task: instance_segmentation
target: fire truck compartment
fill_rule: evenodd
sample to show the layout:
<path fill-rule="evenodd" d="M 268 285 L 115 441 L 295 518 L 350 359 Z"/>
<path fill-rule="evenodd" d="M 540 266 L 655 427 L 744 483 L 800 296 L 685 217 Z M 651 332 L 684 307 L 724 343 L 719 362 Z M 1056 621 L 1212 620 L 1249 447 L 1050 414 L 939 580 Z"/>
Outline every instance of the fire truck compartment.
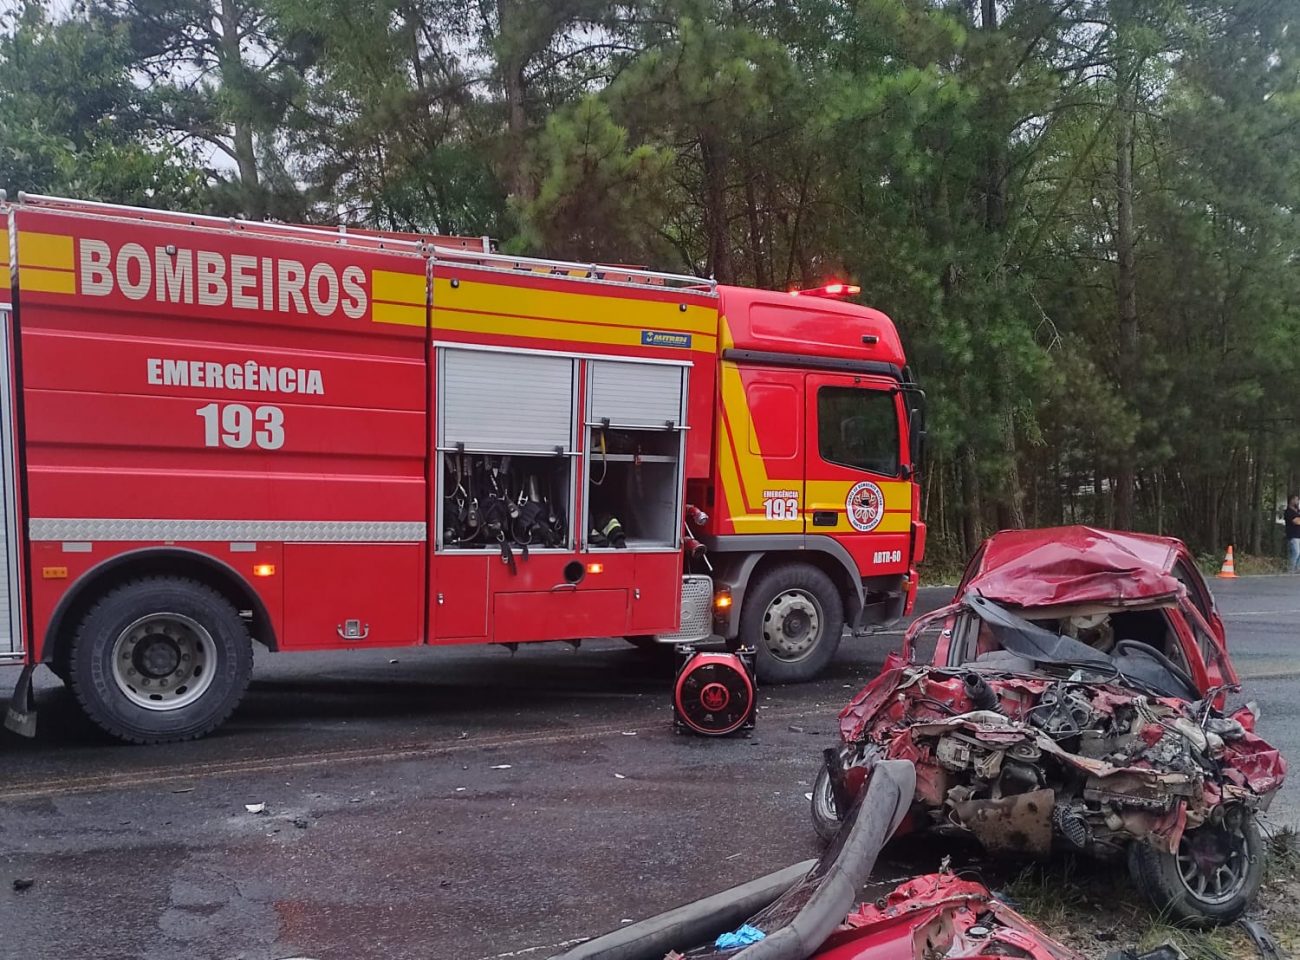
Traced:
<path fill-rule="evenodd" d="M 369 646 L 401 646 L 421 643 L 423 548 L 421 544 L 288 544 L 283 547 L 284 591 L 284 618 L 280 645 L 282 649 Z"/>
<path fill-rule="evenodd" d="M 681 435 L 678 431 L 593 428 L 590 432 L 587 463 L 588 546 L 593 549 L 676 549 L 681 525 Z M 622 527 L 622 539 L 614 542 L 600 534 L 611 518 L 616 518 Z"/>
<path fill-rule="evenodd" d="M 493 609 L 495 626 L 494 639 L 499 642 L 519 642 L 537 639 L 537 624 L 545 623 L 550 637 L 556 639 L 579 639 L 612 632 L 611 625 L 627 631 L 628 591 L 624 589 L 594 589 L 575 585 L 570 588 L 554 588 L 549 591 L 506 593 L 495 595 Z"/>

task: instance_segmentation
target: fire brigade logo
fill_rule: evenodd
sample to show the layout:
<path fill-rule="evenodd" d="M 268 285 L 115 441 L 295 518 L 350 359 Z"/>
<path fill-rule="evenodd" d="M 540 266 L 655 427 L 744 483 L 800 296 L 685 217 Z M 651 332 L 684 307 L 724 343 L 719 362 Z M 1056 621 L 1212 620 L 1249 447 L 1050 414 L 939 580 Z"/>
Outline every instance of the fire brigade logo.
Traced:
<path fill-rule="evenodd" d="M 883 519 L 885 500 L 882 491 L 874 482 L 862 481 L 852 487 L 846 499 L 846 508 L 848 520 L 854 529 L 860 532 L 869 532 L 875 529 Z"/>

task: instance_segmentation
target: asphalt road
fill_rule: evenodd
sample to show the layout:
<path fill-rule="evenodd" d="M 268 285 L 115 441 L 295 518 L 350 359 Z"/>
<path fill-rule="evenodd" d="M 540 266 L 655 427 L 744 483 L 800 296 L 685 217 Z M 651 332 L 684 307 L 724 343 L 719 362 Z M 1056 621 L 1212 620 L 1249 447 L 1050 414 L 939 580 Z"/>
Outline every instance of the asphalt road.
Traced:
<path fill-rule="evenodd" d="M 887 635 L 846 643 L 829 676 L 811 685 L 761 691 L 759 727 L 750 739 L 710 741 L 673 735 L 668 700 L 671 666 L 614 641 L 524 647 L 514 657 L 502 649 L 475 648 L 262 657 L 245 704 L 222 733 L 194 744 L 135 749 L 107 743 L 79 720 L 61 686 L 51 677 L 39 687 L 40 729 L 36 741 L 0 736 L 0 956 L 225 960 L 432 958 L 439 960 L 536 960 L 559 946 L 817 854 L 805 801 L 822 747 L 834 741 L 833 716 L 899 639 Z M 1264 711 L 1261 732 L 1290 756 L 1300 755 L 1300 578 L 1245 578 L 1215 584 L 1235 662 Z M 1272 822 L 1300 827 L 1300 787 L 1292 783 L 1276 798 Z M 939 851 L 922 852 L 909 865 L 884 864 L 884 874 L 934 868 Z M 7 697 L 17 671 L 0 669 L 0 697 Z M 12 890 L 16 878 L 34 879 L 31 889 Z M 924 597 L 931 606 L 945 598 L 937 589 Z"/>

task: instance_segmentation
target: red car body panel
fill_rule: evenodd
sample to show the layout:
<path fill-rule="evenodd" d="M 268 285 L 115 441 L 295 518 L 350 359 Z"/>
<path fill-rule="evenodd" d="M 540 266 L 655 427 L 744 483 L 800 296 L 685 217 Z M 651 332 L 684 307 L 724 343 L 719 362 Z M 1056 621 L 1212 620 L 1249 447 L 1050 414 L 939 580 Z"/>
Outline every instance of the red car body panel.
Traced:
<path fill-rule="evenodd" d="M 985 540 L 970 561 L 955 594 L 959 597 L 972 589 L 997 602 L 1022 607 L 1040 607 L 1117 600 L 1138 601 L 1176 594 L 1181 584 L 1221 642 L 1226 636 L 1209 590 L 1185 544 L 1176 538 L 1075 525 L 1040 529 L 1002 531 Z"/>
<path fill-rule="evenodd" d="M 981 884 L 947 873 L 915 876 L 878 901 L 864 903 L 846 917 L 843 929 L 829 939 L 813 960 L 909 960 L 937 956 L 949 959 L 1003 956 L 1039 960 L 1081 960 L 1081 955 L 1039 931 L 1033 924 L 995 897 Z"/>

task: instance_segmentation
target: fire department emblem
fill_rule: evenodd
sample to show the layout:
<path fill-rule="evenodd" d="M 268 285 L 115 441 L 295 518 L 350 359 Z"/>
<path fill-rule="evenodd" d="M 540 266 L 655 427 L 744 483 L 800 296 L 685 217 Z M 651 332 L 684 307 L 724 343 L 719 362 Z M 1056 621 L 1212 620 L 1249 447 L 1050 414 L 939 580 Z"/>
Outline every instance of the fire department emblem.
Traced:
<path fill-rule="evenodd" d="M 883 518 L 885 501 L 884 496 L 878 485 L 869 481 L 862 481 L 852 487 L 846 499 L 846 508 L 848 520 L 854 529 L 860 532 L 869 532 L 875 529 Z"/>

